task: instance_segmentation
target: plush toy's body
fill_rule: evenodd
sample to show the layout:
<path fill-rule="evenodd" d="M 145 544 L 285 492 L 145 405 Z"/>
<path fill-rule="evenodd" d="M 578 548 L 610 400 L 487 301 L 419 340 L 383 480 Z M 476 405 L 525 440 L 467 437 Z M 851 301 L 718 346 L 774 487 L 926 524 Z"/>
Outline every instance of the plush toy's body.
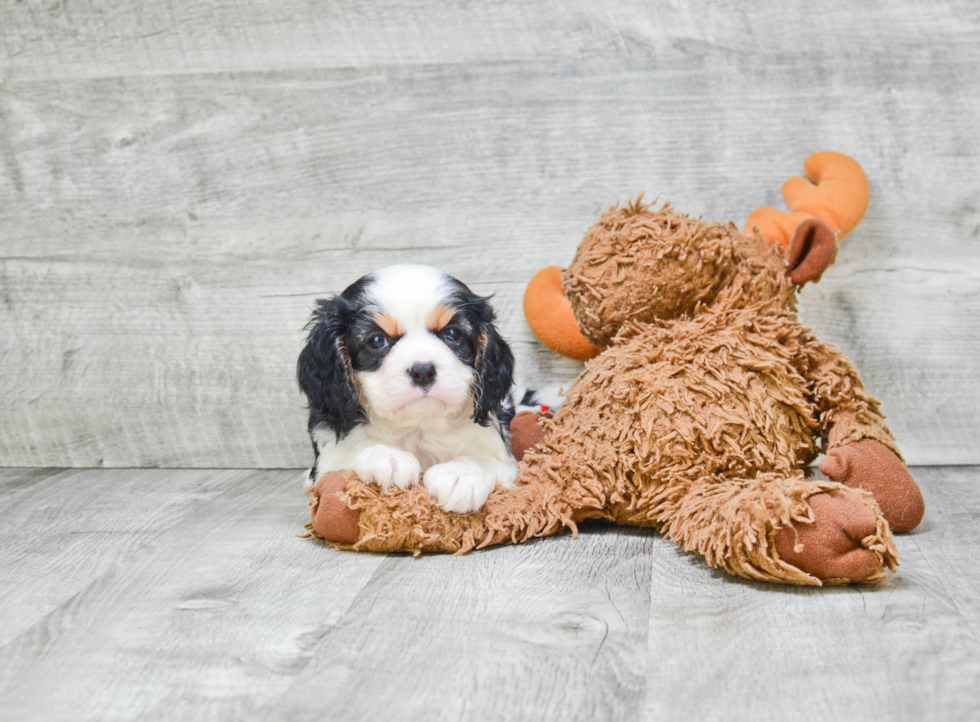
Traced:
<path fill-rule="evenodd" d="M 568 390 L 566 402 L 537 431 L 533 419 L 517 418 L 516 437 L 539 441 L 522 459 L 518 489 L 494 491 L 483 510 L 465 517 L 443 513 L 419 489 L 382 494 L 349 474 L 321 477 L 316 489 L 313 528 L 326 538 L 362 549 L 454 552 L 551 533 L 589 517 L 657 528 L 687 550 L 697 551 L 712 565 L 749 578 L 803 584 L 880 579 L 897 564 L 891 532 L 914 528 L 924 512 L 920 493 L 901 460 L 874 398 L 866 392 L 853 367 L 838 350 L 815 339 L 795 317 L 795 290 L 800 283 L 818 278 L 835 254 L 835 230 L 812 218 L 798 224 L 786 251 L 756 235 L 741 235 L 732 225 L 708 224 L 665 207 L 656 212 L 638 202 L 608 211 L 588 233 L 563 278 L 564 296 L 552 305 L 568 304 L 582 334 L 568 346 L 598 354 Z M 833 481 L 807 481 L 803 472 L 821 449 L 828 454 L 821 467 Z"/>

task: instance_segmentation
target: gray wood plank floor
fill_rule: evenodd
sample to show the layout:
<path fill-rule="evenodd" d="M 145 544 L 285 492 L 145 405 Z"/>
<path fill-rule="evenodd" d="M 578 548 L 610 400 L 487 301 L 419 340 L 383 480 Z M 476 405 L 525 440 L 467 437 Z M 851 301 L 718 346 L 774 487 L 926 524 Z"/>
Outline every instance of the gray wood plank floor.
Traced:
<path fill-rule="evenodd" d="M 919 531 L 900 537 L 901 569 L 880 585 L 802 590 L 752 583 L 714 572 L 651 531 L 596 524 L 585 527 L 577 540 L 564 535 L 457 557 L 348 554 L 296 536 L 305 519 L 296 470 L 2 470 L 0 480 L 0 720 L 362 720 L 366 719 L 609 720 L 969 720 L 980 710 L 980 578 L 976 570 L 979 467 L 922 467 L 915 469 L 930 509 Z"/>

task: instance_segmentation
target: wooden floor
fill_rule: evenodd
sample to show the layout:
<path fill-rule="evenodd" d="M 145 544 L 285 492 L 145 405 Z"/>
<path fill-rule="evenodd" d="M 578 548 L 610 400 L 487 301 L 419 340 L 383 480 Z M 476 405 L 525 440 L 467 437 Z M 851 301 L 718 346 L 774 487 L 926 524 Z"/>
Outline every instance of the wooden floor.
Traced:
<path fill-rule="evenodd" d="M 921 467 L 914 470 L 930 507 L 922 528 L 899 539 L 901 570 L 876 587 L 801 589 L 745 582 L 714 571 L 650 531 L 594 524 L 576 540 L 567 535 L 455 557 L 387 556 L 342 552 L 296 536 L 305 520 L 297 470 L 0 470 L 0 720 L 371 720 L 375 719 L 696 720 L 930 720 L 975 719 L 980 708 L 980 574 L 977 570 L 978 467 Z"/>

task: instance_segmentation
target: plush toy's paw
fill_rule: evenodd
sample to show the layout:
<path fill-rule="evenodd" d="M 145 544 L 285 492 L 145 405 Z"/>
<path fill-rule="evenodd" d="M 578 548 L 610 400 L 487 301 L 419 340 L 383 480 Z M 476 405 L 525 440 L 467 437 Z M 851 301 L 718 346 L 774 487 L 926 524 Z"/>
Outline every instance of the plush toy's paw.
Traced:
<path fill-rule="evenodd" d="M 876 534 L 876 515 L 857 495 L 840 490 L 817 493 L 808 499 L 814 518 L 812 523 L 796 522 L 777 531 L 775 538 L 776 550 L 782 560 L 821 580 L 843 580 L 862 581 L 878 575 L 882 569 L 882 561 L 875 552 L 865 547 L 862 542 Z"/>
<path fill-rule="evenodd" d="M 861 440 L 830 450 L 820 465 L 820 470 L 831 480 L 872 493 L 892 531 L 900 533 L 912 530 L 920 523 L 924 513 L 924 501 L 920 490 L 907 468 L 895 453 L 881 443 L 871 440 Z"/>
<path fill-rule="evenodd" d="M 463 514 L 474 511 L 484 504 L 496 483 L 496 479 L 488 479 L 481 468 L 475 464 L 459 460 L 454 460 L 430 467 L 424 474 L 423 482 L 430 495 L 441 508 L 446 511 Z"/>
<path fill-rule="evenodd" d="M 521 461 L 527 450 L 544 440 L 545 433 L 540 424 L 540 416 L 532 411 L 520 411 L 513 419 L 510 426 L 510 442 L 512 454 L 517 461 Z"/>
<path fill-rule="evenodd" d="M 375 483 L 385 490 L 395 487 L 402 489 L 406 489 L 418 484 L 421 471 L 420 461 L 412 454 L 397 448 L 380 444 L 376 444 L 368 447 L 356 455 L 352 464 L 352 469 L 365 484 Z"/>
<path fill-rule="evenodd" d="M 353 544 L 357 542 L 360 534 L 359 524 L 360 512 L 350 509 L 341 497 L 346 487 L 344 472 L 329 472 L 319 477 L 312 490 L 311 517 L 311 525 L 316 535 L 328 541 L 340 544 Z"/>

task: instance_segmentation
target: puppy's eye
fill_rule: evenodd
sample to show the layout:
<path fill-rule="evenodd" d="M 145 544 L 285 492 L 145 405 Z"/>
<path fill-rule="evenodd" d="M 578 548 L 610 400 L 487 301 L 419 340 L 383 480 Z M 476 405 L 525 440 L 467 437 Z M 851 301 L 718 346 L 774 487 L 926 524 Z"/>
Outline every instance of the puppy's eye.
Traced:
<path fill-rule="evenodd" d="M 449 327 L 444 330 L 442 335 L 444 339 L 448 342 L 455 343 L 461 340 L 462 334 L 460 330 L 454 327 Z"/>
<path fill-rule="evenodd" d="M 371 349 L 378 350 L 382 349 L 388 346 L 388 341 L 387 337 L 381 334 L 377 334 L 368 338 L 367 344 Z"/>

